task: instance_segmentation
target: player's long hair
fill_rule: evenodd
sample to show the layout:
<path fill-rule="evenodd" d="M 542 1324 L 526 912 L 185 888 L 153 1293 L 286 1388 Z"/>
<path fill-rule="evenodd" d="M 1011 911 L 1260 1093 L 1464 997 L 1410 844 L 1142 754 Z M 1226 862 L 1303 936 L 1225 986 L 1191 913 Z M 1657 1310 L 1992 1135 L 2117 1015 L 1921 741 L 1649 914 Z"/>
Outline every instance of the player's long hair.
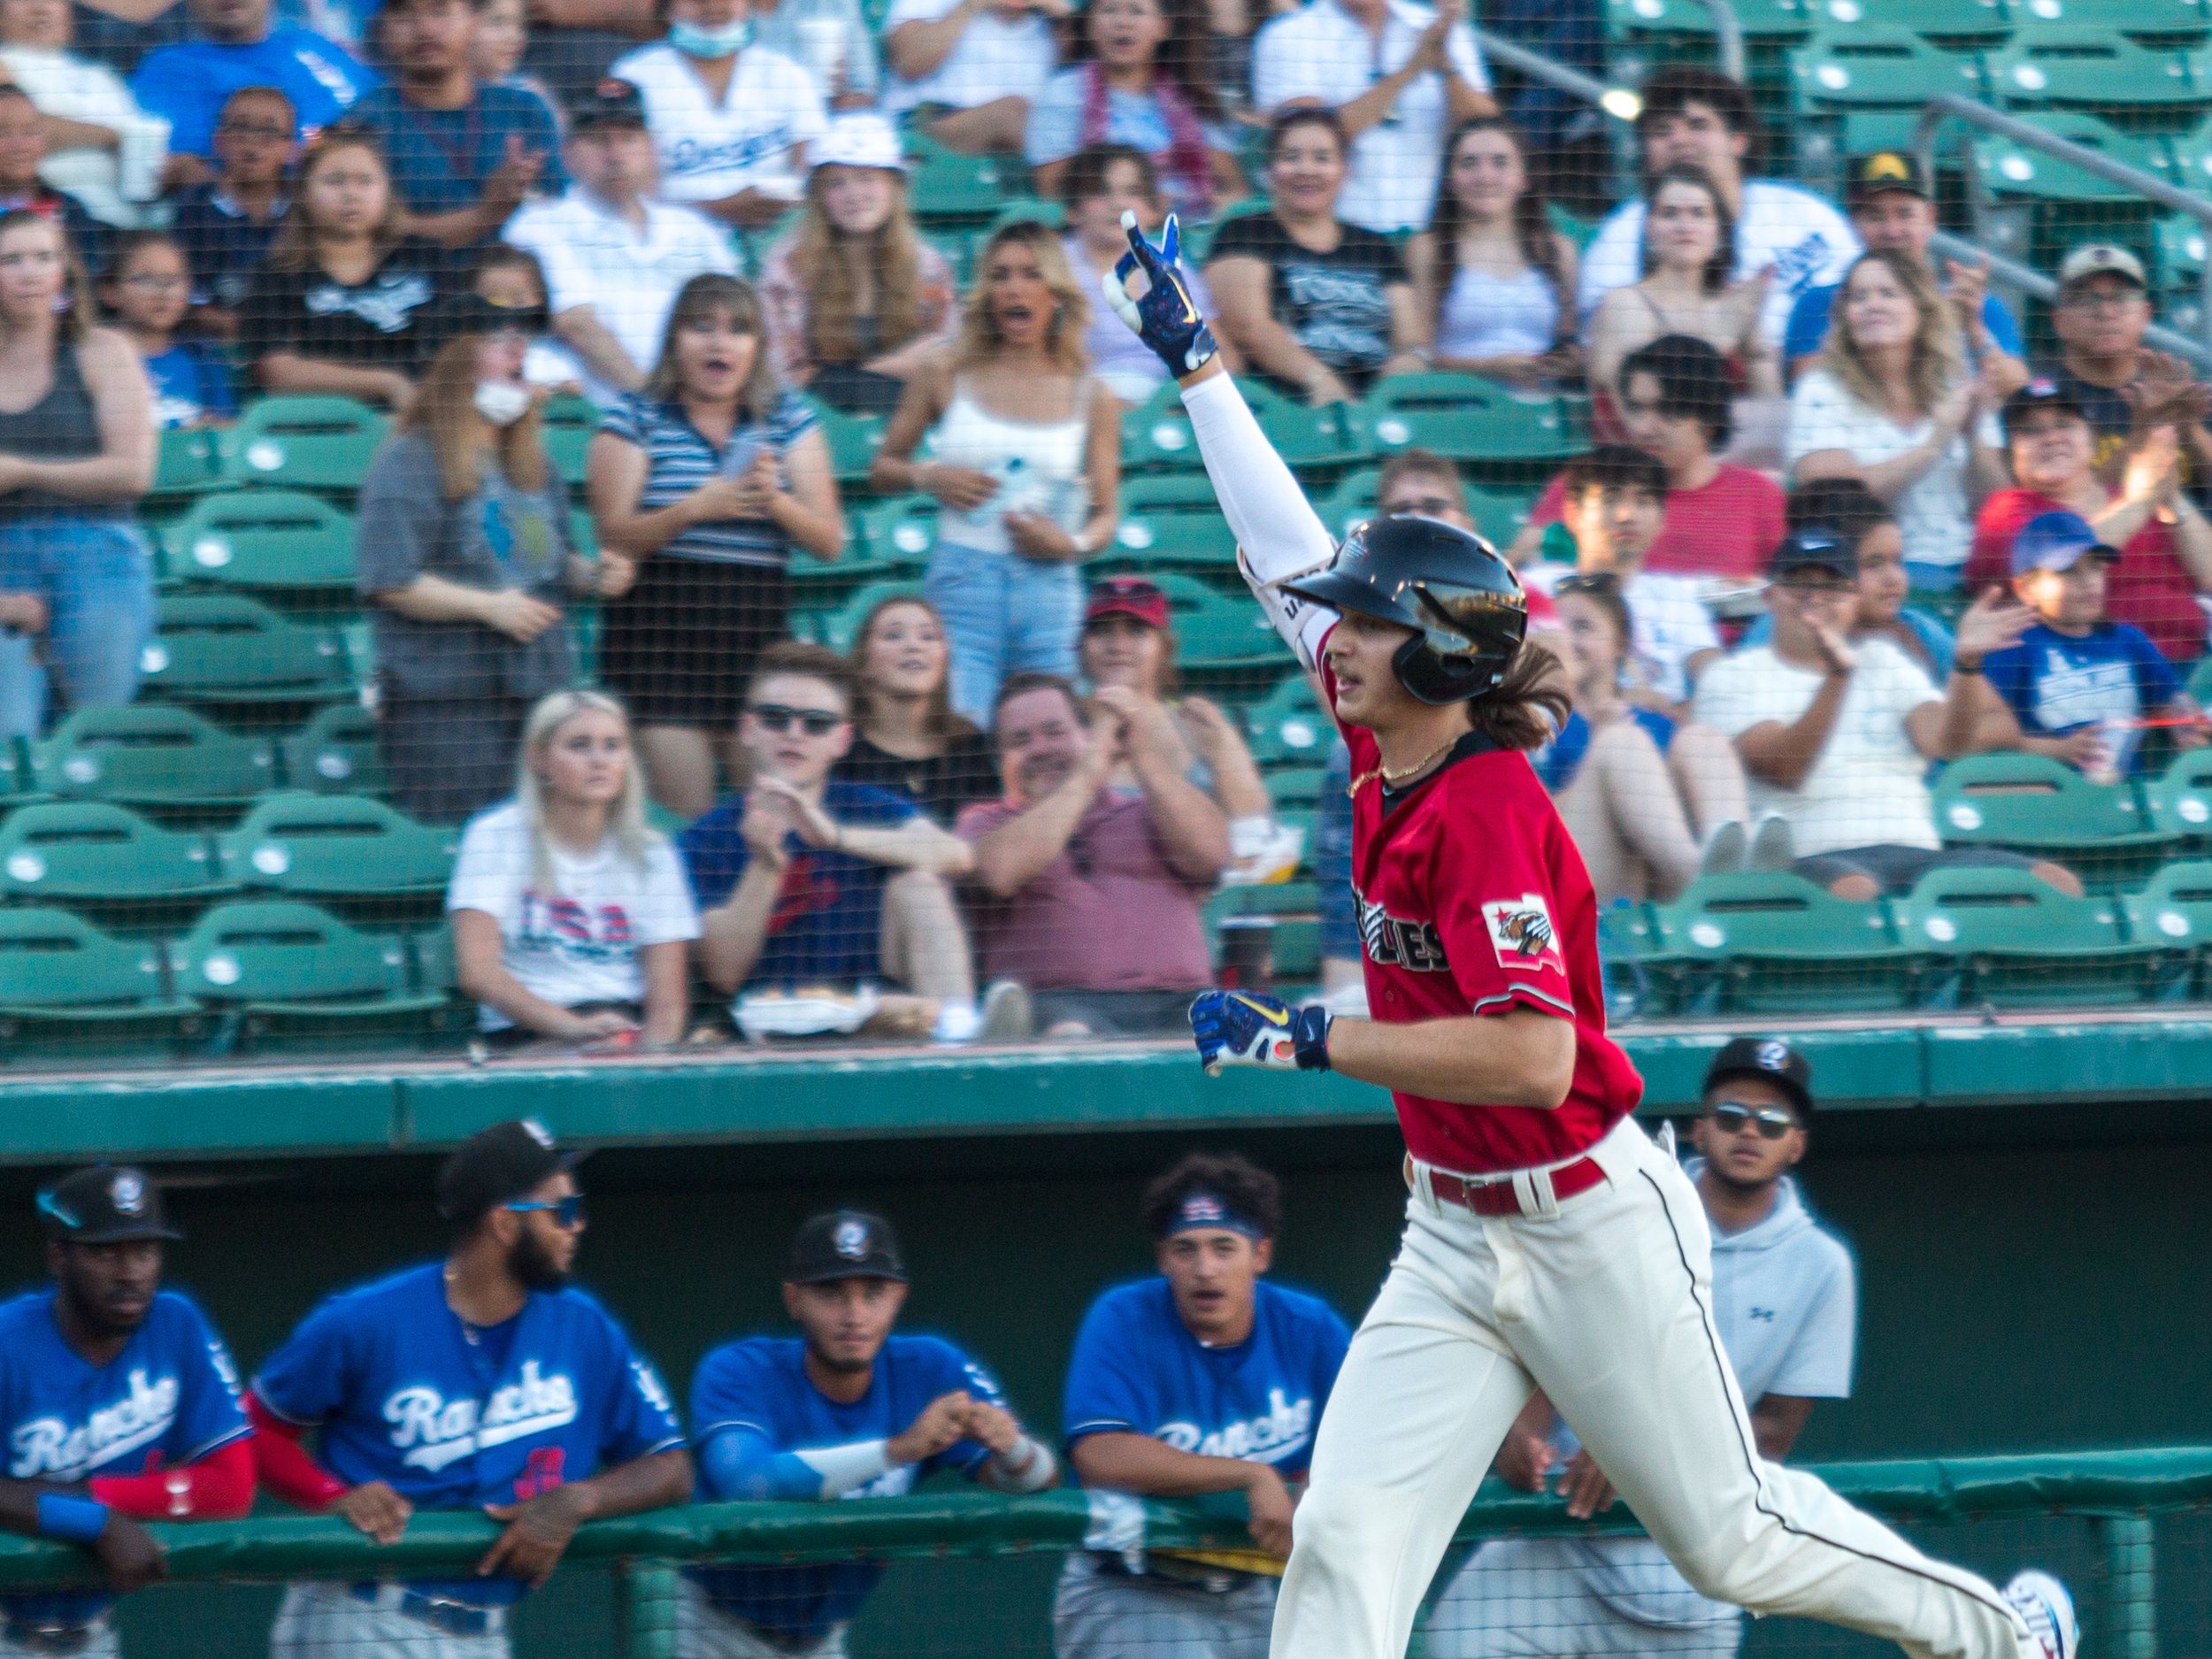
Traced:
<path fill-rule="evenodd" d="M 1547 647 L 1524 641 L 1497 688 L 1466 703 L 1471 726 L 1501 749 L 1532 752 L 1551 741 L 1564 726 L 1572 706 L 1561 664 Z"/>
<path fill-rule="evenodd" d="M 622 722 L 626 733 L 632 728 L 624 703 L 601 692 L 574 688 L 549 694 L 533 707 L 523 727 L 515 795 L 529 835 L 531 879 L 539 893 L 550 895 L 558 892 L 545 832 L 545 793 L 535 764 L 565 723 L 583 712 L 608 713 Z M 641 769 L 634 752 L 626 768 L 622 790 L 608 811 L 607 832 L 621 856 L 635 868 L 643 870 L 649 853 L 664 839 L 646 822 Z"/>

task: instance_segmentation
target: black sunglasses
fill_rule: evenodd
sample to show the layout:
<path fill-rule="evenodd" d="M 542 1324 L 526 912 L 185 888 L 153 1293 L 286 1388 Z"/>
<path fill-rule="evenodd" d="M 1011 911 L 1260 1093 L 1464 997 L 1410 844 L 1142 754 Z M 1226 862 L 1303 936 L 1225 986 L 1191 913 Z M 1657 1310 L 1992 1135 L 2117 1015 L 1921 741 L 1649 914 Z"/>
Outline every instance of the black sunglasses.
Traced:
<path fill-rule="evenodd" d="M 553 1201 L 517 1201 L 505 1203 L 503 1208 L 514 1212 L 544 1211 L 549 1213 L 557 1226 L 565 1231 L 578 1228 L 585 1221 L 585 1199 L 581 1194 L 573 1194 Z"/>
<path fill-rule="evenodd" d="M 1752 1107 L 1739 1102 L 1723 1102 L 1708 1108 L 1707 1115 L 1717 1128 L 1725 1133 L 1740 1133 L 1755 1124 L 1761 1137 L 1770 1141 L 1778 1140 L 1799 1125 L 1794 1117 L 1785 1110 L 1770 1107 Z"/>
<path fill-rule="evenodd" d="M 777 703 L 749 706 L 748 712 L 770 732 L 780 734 L 788 732 L 795 725 L 810 736 L 826 735 L 845 723 L 848 717 L 842 713 L 816 709 L 800 709 Z"/>

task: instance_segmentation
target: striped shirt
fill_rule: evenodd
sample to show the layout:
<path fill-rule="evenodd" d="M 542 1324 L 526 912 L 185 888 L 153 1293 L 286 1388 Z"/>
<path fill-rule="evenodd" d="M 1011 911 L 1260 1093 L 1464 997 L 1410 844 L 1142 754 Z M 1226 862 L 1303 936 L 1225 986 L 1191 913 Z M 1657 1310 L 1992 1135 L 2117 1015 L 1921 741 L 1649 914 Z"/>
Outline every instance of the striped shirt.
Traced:
<path fill-rule="evenodd" d="M 659 403 L 638 394 L 628 395 L 603 416 L 601 430 L 644 450 L 648 462 L 647 475 L 636 511 L 655 511 L 687 497 L 721 472 L 735 477 L 749 468 L 751 457 L 764 447 L 780 457 L 818 425 L 813 408 L 796 393 L 782 393 L 767 423 L 744 422 L 735 427 L 727 444 L 717 447 L 698 430 L 678 403 Z M 790 543 L 781 527 L 765 518 L 716 520 L 691 526 L 662 548 L 661 557 L 783 569 L 790 561 Z"/>

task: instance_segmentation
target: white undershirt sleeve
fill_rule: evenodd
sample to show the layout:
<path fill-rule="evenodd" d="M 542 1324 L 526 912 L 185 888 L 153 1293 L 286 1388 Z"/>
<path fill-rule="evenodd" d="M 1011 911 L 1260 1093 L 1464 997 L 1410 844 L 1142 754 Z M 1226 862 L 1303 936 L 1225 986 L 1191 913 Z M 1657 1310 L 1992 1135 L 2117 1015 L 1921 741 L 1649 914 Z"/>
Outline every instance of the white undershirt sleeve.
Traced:
<path fill-rule="evenodd" d="M 1232 378 L 1224 373 L 1186 388 L 1182 395 L 1201 453 L 1224 512 L 1239 546 L 1240 565 L 1248 584 L 1276 627 L 1309 670 L 1314 669 L 1322 641 L 1336 619 L 1333 613 L 1284 595 L 1279 583 L 1326 566 L 1335 556 L 1335 543 L 1291 472 L 1265 436 Z"/>
<path fill-rule="evenodd" d="M 891 1466 L 887 1452 L 887 1441 L 879 1440 L 832 1447 L 801 1449 L 792 1454 L 822 1478 L 822 1498 L 835 1498 L 886 1473 Z"/>

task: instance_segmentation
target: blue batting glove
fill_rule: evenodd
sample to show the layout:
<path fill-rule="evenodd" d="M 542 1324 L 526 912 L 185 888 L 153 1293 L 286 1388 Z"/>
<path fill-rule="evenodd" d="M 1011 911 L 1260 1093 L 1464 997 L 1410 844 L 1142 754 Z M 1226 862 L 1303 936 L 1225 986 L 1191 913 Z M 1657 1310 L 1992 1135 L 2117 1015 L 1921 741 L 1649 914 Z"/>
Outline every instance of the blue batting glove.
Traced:
<path fill-rule="evenodd" d="M 1218 1075 L 1224 1064 L 1244 1064 L 1315 1070 L 1331 1069 L 1326 1046 L 1333 1016 L 1319 1004 L 1293 1007 L 1275 997 L 1260 993 L 1215 989 L 1200 993 L 1187 1011 L 1202 1061 L 1209 1075 Z"/>
<path fill-rule="evenodd" d="M 1111 272 L 1101 276 L 1102 289 L 1109 305 L 1177 377 L 1194 372 L 1217 354 L 1217 345 L 1194 302 L 1179 269 L 1179 231 L 1176 216 L 1168 216 L 1160 246 L 1156 248 L 1144 237 L 1133 212 L 1125 210 L 1120 218 L 1131 250 L 1119 257 Z M 1133 298 L 1127 289 L 1128 280 L 1141 270 L 1150 285 L 1142 298 Z"/>

